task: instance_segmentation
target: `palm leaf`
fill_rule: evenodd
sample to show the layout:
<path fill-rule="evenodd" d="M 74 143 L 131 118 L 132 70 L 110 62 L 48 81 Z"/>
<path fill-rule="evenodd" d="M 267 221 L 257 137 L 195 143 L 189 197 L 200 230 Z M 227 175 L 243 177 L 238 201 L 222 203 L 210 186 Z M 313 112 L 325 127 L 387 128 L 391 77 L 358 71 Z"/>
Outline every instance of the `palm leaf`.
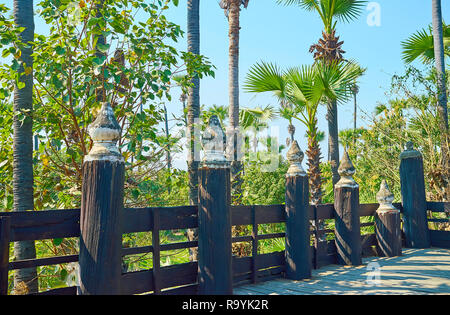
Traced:
<path fill-rule="evenodd" d="M 287 6 L 290 5 L 297 5 L 307 10 L 312 11 L 316 9 L 316 8 L 319 4 L 319 0 L 277 0 L 278 5 L 279 4 L 283 4 Z"/>
<path fill-rule="evenodd" d="M 335 0 L 334 12 L 331 14 L 339 20 L 339 21 L 347 23 L 353 20 L 355 20 L 360 16 L 367 4 L 367 1 L 353 0 Z"/>
<path fill-rule="evenodd" d="M 425 29 L 420 30 L 413 34 L 407 39 L 401 42 L 402 48 L 402 58 L 404 62 L 408 64 L 413 62 L 414 60 L 418 59 L 425 64 L 429 64 L 434 62 L 434 41 L 432 33 L 432 29 L 429 25 L 428 31 Z M 450 56 L 450 27 L 443 22 L 444 52 L 445 56 Z"/>
<path fill-rule="evenodd" d="M 431 63 L 434 59 L 434 47 L 433 36 L 423 29 L 412 35 L 406 40 L 401 43 L 403 51 L 402 54 L 402 59 L 407 63 L 411 63 L 415 60 L 419 58 L 423 63 L 427 64 Z"/>
<path fill-rule="evenodd" d="M 292 5 L 297 5 L 308 11 L 317 11 L 321 18 L 327 31 L 328 32 L 335 28 L 336 24 L 333 20 L 335 18 L 342 22 L 349 22 L 358 18 L 363 11 L 368 1 L 358 0 L 277 0 L 277 4 Z"/>
<path fill-rule="evenodd" d="M 274 92 L 277 97 L 281 100 L 285 100 L 286 87 L 286 83 L 283 77 L 281 70 L 275 65 L 271 63 L 261 62 L 251 67 L 245 81 L 243 86 L 245 91 L 254 93 L 269 92 Z"/>

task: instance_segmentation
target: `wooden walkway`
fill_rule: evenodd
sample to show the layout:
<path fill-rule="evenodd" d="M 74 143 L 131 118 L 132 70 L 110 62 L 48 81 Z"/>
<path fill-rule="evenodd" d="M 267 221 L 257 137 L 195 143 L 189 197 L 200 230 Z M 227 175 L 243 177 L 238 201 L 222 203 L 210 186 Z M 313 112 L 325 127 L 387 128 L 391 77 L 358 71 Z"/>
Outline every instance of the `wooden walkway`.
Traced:
<path fill-rule="evenodd" d="M 375 294 L 450 294 L 450 250 L 437 248 L 429 249 L 404 249 L 401 257 L 388 258 L 382 257 L 372 257 L 363 259 L 363 265 L 356 267 L 333 265 L 326 266 L 312 272 L 312 278 L 304 281 L 293 281 L 282 278 L 260 283 L 241 286 L 234 289 L 234 294 L 239 295 L 294 295 L 317 294 L 323 295 L 336 294 L 356 294 L 360 295 Z"/>

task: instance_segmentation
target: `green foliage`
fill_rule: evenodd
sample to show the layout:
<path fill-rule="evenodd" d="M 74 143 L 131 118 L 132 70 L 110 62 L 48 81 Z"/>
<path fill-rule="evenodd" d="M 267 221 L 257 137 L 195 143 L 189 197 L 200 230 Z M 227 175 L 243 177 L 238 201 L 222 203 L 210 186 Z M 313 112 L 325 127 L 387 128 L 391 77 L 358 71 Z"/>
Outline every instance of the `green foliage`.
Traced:
<path fill-rule="evenodd" d="M 408 67 L 403 75 L 394 75 L 389 93 L 390 99 L 388 103 L 378 105 L 367 127 L 356 130 L 348 130 L 340 132 L 341 141 L 348 147 L 348 151 L 356 170 L 354 177 L 360 186 L 360 202 L 376 202 L 375 196 L 379 189 L 382 179 L 386 179 L 391 190 L 394 194 L 397 202 L 400 201 L 399 155 L 403 150 L 407 141 L 412 141 L 415 148 L 421 152 L 423 156 L 427 196 L 427 200 L 442 200 L 446 185 L 445 181 L 448 175 L 448 170 L 443 170 L 440 163 L 441 155 L 440 150 L 442 130 L 439 130 L 436 93 L 436 78 L 434 69 L 424 73 L 412 67 Z"/>
<path fill-rule="evenodd" d="M 177 138 L 164 136 L 158 129 L 159 123 L 163 121 L 162 101 L 171 99 L 171 87 L 173 75 L 184 73 L 179 85 L 186 89 L 194 76 L 214 75 L 213 67 L 204 56 L 178 51 L 166 42 L 176 41 L 184 35 L 179 26 L 167 20 L 164 14 L 170 2 L 177 5 L 177 1 L 159 1 L 148 4 L 138 1 L 122 0 L 118 1 L 106 0 L 98 7 L 99 1 L 80 2 L 43 0 L 39 3 L 36 11 L 49 27 L 49 35 L 36 34 L 33 45 L 34 69 L 25 67 L 25 72 L 33 71 L 34 81 L 33 128 L 39 139 L 39 149 L 35 154 L 35 209 L 76 207 L 80 204 L 81 172 L 82 161 L 92 145 L 87 128 L 94 119 L 102 101 L 111 102 L 122 131 L 118 145 L 125 158 L 127 182 L 125 199 L 135 206 L 160 188 L 151 184 L 156 181 L 158 171 L 165 166 L 161 161 L 166 147 L 176 148 Z M 0 95 L 1 101 L 0 109 L 4 127 L 11 123 L 11 92 L 13 83 L 18 80 L 18 68 L 20 61 L 17 57 L 18 31 L 8 19 L 0 18 L 1 44 L 6 45 L 2 54 L 14 56 L 12 63 L 2 63 L 0 70 Z M 12 160 L 11 135 L 1 134 L 2 161 Z M 0 166 L 6 176 L 1 179 L 3 185 L 2 194 L 9 194 L 12 173 L 8 163 Z M 146 18 L 139 22 L 135 17 L 138 12 Z M 6 202 L 7 210 L 10 205 L 7 196 L 1 196 Z M 2 134 L 9 129 L 3 128 Z"/>
<path fill-rule="evenodd" d="M 413 62 L 414 60 L 419 59 L 422 63 L 426 64 L 430 64 L 435 61 L 434 50 L 434 43 L 432 27 L 431 24 L 428 29 L 424 29 L 420 30 L 413 34 L 401 43 L 402 47 L 402 58 L 404 62 L 408 64 Z M 450 56 L 450 26 L 443 23 L 443 31 L 444 53 L 446 57 Z"/>
<path fill-rule="evenodd" d="M 285 177 L 288 167 L 287 163 L 280 159 L 280 164 L 278 168 L 271 172 L 262 172 L 260 163 L 256 162 L 247 164 L 244 166 L 243 185 L 242 187 L 243 193 L 242 203 L 247 205 L 258 204 L 264 205 L 277 204 L 283 204 L 285 201 Z"/>

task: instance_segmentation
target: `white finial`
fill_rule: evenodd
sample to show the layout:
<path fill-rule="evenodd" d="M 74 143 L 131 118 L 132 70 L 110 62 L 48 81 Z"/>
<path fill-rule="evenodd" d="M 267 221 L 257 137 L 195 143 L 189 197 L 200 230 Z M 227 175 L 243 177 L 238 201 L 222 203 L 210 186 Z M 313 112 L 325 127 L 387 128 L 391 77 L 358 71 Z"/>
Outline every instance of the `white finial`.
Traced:
<path fill-rule="evenodd" d="M 202 136 L 202 145 L 204 152 L 204 156 L 202 162 L 203 166 L 211 168 L 221 168 L 228 167 L 228 162 L 225 156 L 224 152 L 226 144 L 226 136 L 222 129 L 218 116 L 214 115 L 210 117 L 208 125 L 204 132 Z"/>
<path fill-rule="evenodd" d="M 357 183 L 354 180 L 352 176 L 355 174 L 356 170 L 353 165 L 350 159 L 347 151 L 345 149 L 343 157 L 340 163 L 338 170 L 339 175 L 341 176 L 340 180 L 336 183 L 335 187 L 344 187 L 355 188 L 359 187 Z"/>
<path fill-rule="evenodd" d="M 306 176 L 306 173 L 302 167 L 301 163 L 302 163 L 304 157 L 304 153 L 301 150 L 296 140 L 294 140 L 290 148 L 287 153 L 287 159 L 290 165 L 286 175 L 286 177 L 301 176 Z"/>
<path fill-rule="evenodd" d="M 116 144 L 120 137 L 121 129 L 114 115 L 113 109 L 110 104 L 105 102 L 102 106 L 94 122 L 88 127 L 88 131 L 94 143 L 92 148 L 87 156 L 85 156 L 84 161 L 104 160 L 108 160 L 112 162 L 124 162 L 123 157 L 117 148 Z"/>
<path fill-rule="evenodd" d="M 391 191 L 390 191 L 388 186 L 386 180 L 383 180 L 380 186 L 380 190 L 379 191 L 376 195 L 377 200 L 380 205 L 378 209 L 377 208 L 377 212 L 395 211 L 399 211 L 398 209 L 394 207 L 392 203 L 394 199 L 394 196 Z"/>

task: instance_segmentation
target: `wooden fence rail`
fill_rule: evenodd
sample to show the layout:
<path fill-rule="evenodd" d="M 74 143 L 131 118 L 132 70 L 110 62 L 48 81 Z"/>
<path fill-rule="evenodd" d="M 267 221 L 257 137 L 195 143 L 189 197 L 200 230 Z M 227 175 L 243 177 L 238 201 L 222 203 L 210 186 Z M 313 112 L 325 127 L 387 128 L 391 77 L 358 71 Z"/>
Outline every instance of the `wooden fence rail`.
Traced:
<path fill-rule="evenodd" d="M 26 240 L 41 240 L 45 239 L 79 237 L 80 209 L 59 210 L 24 212 L 0 212 L 0 247 L 1 251 L 0 274 L 2 294 L 6 294 L 8 271 L 24 268 L 53 265 L 78 261 L 78 255 L 72 255 L 16 261 L 9 261 L 9 242 Z M 126 273 L 122 276 L 122 294 L 133 294 L 154 291 L 153 277 L 159 278 L 162 290 L 174 286 L 184 286 L 162 294 L 196 292 L 197 262 L 159 268 L 159 273 L 152 270 Z M 123 234 L 137 232 L 153 232 L 153 211 L 160 211 L 160 230 L 174 230 L 198 227 L 197 206 L 183 206 L 181 207 L 125 209 Z M 256 254 L 254 250 L 249 257 L 235 257 L 233 261 L 234 284 L 259 281 L 281 276 L 285 270 L 284 251 L 267 254 Z M 255 233 L 257 224 L 284 223 L 286 219 L 284 205 L 274 205 L 232 206 L 232 225 L 250 225 Z M 326 255 L 316 253 L 316 246 L 311 245 L 312 266 L 319 267 L 336 263 L 336 248 L 333 240 L 327 240 L 326 245 Z M 334 219 L 334 204 L 323 204 L 316 206 L 310 205 L 308 209 L 309 219 Z M 432 246 L 450 248 L 450 231 L 431 231 Z M 285 237 L 284 233 L 265 234 L 256 234 L 232 238 L 234 242 L 254 242 L 265 239 Z M 363 256 L 374 255 L 373 248 L 376 244 L 375 234 L 361 235 Z M 197 247 L 197 241 L 159 245 L 159 252 L 163 251 Z M 122 248 L 122 256 L 154 252 L 154 245 L 140 247 Z M 427 210 L 440 213 L 450 213 L 450 203 L 436 202 L 427 202 Z M 373 217 L 378 207 L 377 203 L 359 205 L 359 217 Z M 39 294 L 76 294 L 76 287 L 55 289 Z M 327 257 L 316 263 L 316 256 Z M 401 203 L 394 203 L 394 206 L 402 210 Z M 325 230 L 333 235 L 335 230 Z M 372 221 L 365 226 L 375 225 Z"/>
<path fill-rule="evenodd" d="M 231 206 L 230 189 L 230 169 L 222 150 L 206 142 L 205 159 L 200 169 L 199 206 L 155 207 L 132 209 L 123 208 L 123 159 L 114 147 L 118 132 L 111 132 L 110 126 L 115 126 L 111 108 L 104 104 L 94 125 L 95 132 L 94 146 L 83 167 L 82 209 L 0 213 L 0 295 L 8 294 L 8 272 L 17 269 L 78 262 L 80 269 L 80 286 L 54 289 L 40 294 L 231 294 L 234 286 L 247 282 L 256 282 L 278 277 L 285 277 L 297 280 L 309 277 L 311 269 L 337 263 L 359 265 L 362 257 L 372 255 L 400 255 L 396 235 L 400 236 L 400 212 L 404 244 L 409 247 L 436 246 L 450 248 L 450 231 L 429 229 L 429 224 L 440 224 L 449 221 L 450 203 L 440 202 L 426 202 L 423 181 L 422 155 L 409 144 L 401 156 L 401 179 L 402 203 L 392 204 L 393 196 L 386 185 L 376 196 L 379 203 L 359 204 L 359 187 L 352 177 L 355 170 L 346 152 L 339 168 L 341 179 L 335 186 L 335 204 L 309 204 L 308 177 L 301 167 L 303 154 L 294 140 L 287 156 L 290 164 L 286 180 L 286 203 L 277 205 Z M 79 254 L 17 261 L 9 261 L 10 242 L 76 237 L 80 240 Z M 161 252 L 199 247 L 198 261 L 166 266 L 160 264 Z M 129 272 L 120 272 L 123 256 L 152 253 L 152 269 Z M 199 240 L 161 244 L 160 231 L 199 228 Z M 122 241 L 123 233 L 152 232 L 152 244 L 147 246 L 123 248 Z M 286 250 L 270 253 L 259 253 L 259 241 L 284 237 Z M 252 246 L 251 257 L 231 256 L 231 242 L 250 242 Z M 259 234 L 259 225 L 285 223 L 285 232 Z M 240 225 L 251 226 L 251 235 L 231 237 L 231 227 Z M 444 214 L 446 218 L 427 217 L 427 212 Z M 373 232 L 361 235 L 361 228 L 366 229 L 373 226 Z M 389 212 L 387 217 L 380 218 L 380 210 Z M 370 221 L 360 222 L 364 217 L 371 217 Z M 210 132 L 220 136 L 220 131 Z M 108 133 L 101 136 L 106 128 Z"/>

